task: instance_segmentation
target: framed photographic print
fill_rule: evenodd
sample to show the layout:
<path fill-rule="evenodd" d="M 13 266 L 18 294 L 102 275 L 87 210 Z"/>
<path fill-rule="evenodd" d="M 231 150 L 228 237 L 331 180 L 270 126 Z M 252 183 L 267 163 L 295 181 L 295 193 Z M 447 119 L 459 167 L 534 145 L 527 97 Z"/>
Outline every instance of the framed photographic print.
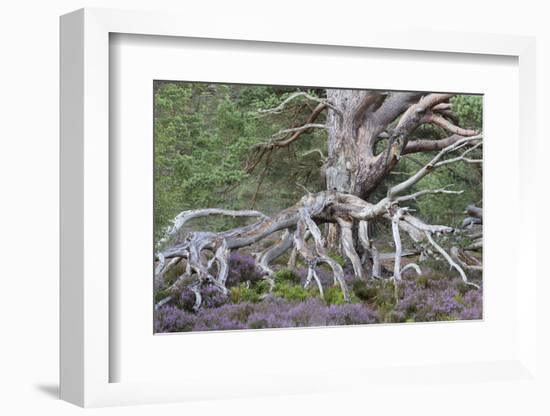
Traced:
<path fill-rule="evenodd" d="M 536 373 L 535 269 L 531 263 L 517 267 L 530 252 L 535 218 L 526 214 L 530 192 L 528 150 L 518 142 L 534 143 L 533 113 L 522 110 L 534 104 L 534 41 L 529 38 L 475 34 L 428 34 L 417 30 L 400 37 L 395 29 L 350 30 L 331 37 L 321 30 L 279 32 L 275 26 L 241 26 L 246 35 L 235 34 L 227 24 L 207 26 L 171 14 L 85 9 L 61 17 L 61 397 L 82 407 L 284 394 L 369 390 L 375 407 L 393 390 L 410 396 L 413 389 L 438 385 L 440 404 L 453 394 L 482 390 L 488 398 L 499 396 L 502 387 L 530 394 L 543 386 Z M 513 212 L 518 227 L 506 226 Z"/>
<path fill-rule="evenodd" d="M 482 96 L 455 94 L 210 83 L 154 81 L 154 202 L 156 259 L 154 289 L 154 333 L 219 330 L 277 328 L 482 319 Z M 203 219 L 197 230 L 189 221 Z M 446 243 L 436 243 L 436 236 L 446 237 Z M 431 220 L 426 224 L 414 211 Z M 433 225 L 437 221 L 453 225 Z"/>

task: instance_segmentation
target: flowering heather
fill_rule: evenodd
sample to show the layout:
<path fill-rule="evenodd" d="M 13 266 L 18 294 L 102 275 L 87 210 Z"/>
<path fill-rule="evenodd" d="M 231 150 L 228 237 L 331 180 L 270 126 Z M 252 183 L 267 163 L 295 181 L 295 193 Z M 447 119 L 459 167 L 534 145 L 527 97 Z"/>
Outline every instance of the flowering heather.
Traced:
<path fill-rule="evenodd" d="M 230 254 L 229 263 L 229 274 L 226 283 L 228 287 L 231 287 L 245 282 L 256 283 L 262 279 L 262 273 L 256 265 L 255 259 L 251 256 L 234 252 Z"/>
<path fill-rule="evenodd" d="M 169 305 L 165 305 L 155 312 L 154 329 L 154 333 L 175 332 L 181 332 L 193 330 L 196 320 L 195 316 L 173 306 Z"/>
<path fill-rule="evenodd" d="M 419 277 L 409 273 L 395 286 L 390 280 L 377 280 L 357 281 L 347 269 L 345 277 L 351 291 L 352 303 L 344 303 L 339 288 L 333 286 L 334 280 L 330 272 L 319 268 L 318 274 L 324 288 L 325 300 L 321 299 L 314 281 L 306 291 L 303 287 L 307 273 L 303 268 L 293 272 L 283 269 L 275 275 L 276 285 L 273 292 L 268 295 L 260 273 L 252 256 L 233 254 L 230 259 L 229 286 L 231 290 L 230 296 L 226 296 L 213 286 L 207 286 L 201 289 L 202 303 L 199 311 L 193 311 L 195 296 L 189 289 L 182 290 L 172 303 L 160 307 L 155 313 L 154 332 L 173 332 L 329 326 L 372 324 L 386 322 L 416 322 L 482 319 L 482 291 L 467 285 L 459 278 L 442 275 L 429 271 Z"/>
<path fill-rule="evenodd" d="M 377 312 L 360 304 L 345 304 L 341 305 L 332 305 L 327 308 L 327 325 L 347 325 L 370 324 L 379 322 L 379 316 Z"/>
<path fill-rule="evenodd" d="M 378 322 L 378 315 L 367 306 L 358 304 L 332 305 L 328 307 L 321 299 L 312 298 L 302 302 L 292 302 L 279 298 L 268 298 L 261 302 L 255 303 L 243 302 L 235 304 L 227 304 L 214 308 L 201 308 L 197 313 L 189 312 L 170 306 L 163 306 L 156 312 L 155 332 L 174 332 L 220 330 L 274 328 L 301 327 L 313 327 L 317 326 L 367 324 Z"/>
<path fill-rule="evenodd" d="M 467 319 L 482 319 L 482 289 L 478 290 L 465 285 L 459 278 L 429 278 L 417 279 L 409 278 L 400 282 L 401 288 L 400 298 L 395 308 L 395 317 L 397 321 L 414 321 L 418 322 Z"/>
<path fill-rule="evenodd" d="M 201 289 L 202 304 L 201 306 L 205 308 L 211 308 L 220 306 L 228 302 L 228 297 L 222 293 L 216 288 L 212 285 L 208 285 Z M 192 311 L 195 300 L 195 294 L 188 288 L 186 287 L 182 289 L 179 295 L 179 299 L 176 303 L 183 309 L 188 311 Z"/>

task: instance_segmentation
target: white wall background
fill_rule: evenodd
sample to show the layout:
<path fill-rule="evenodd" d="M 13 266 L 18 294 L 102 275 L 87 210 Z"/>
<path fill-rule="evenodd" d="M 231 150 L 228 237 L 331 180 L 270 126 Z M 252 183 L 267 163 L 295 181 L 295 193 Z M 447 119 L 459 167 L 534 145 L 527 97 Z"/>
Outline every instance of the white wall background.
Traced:
<path fill-rule="evenodd" d="M 2 200 L 0 207 L 1 256 L 0 317 L 1 322 L 0 361 L 0 413 L 7 415 L 30 414 L 77 414 L 83 410 L 57 400 L 58 366 L 58 63 L 58 16 L 83 6 L 186 11 L 185 1 L 155 0 L 49 0 L 5 0 L 0 9 L 0 138 L 2 146 L 0 160 Z M 247 14 L 252 19 L 277 19 L 283 31 L 286 25 L 326 25 L 328 30 L 337 30 L 339 25 L 368 25 L 370 21 L 390 21 L 407 26 L 442 30 L 537 35 L 538 109 L 539 134 L 546 135 L 544 127 L 550 104 L 542 95 L 550 92 L 550 33 L 544 1 L 525 0 L 512 2 L 467 0 L 453 2 L 416 0 L 412 1 L 400 0 L 369 2 L 340 0 L 331 2 L 322 0 L 261 2 L 201 0 L 193 5 L 195 12 L 189 19 L 204 19 L 206 26 L 211 15 Z M 359 409 L 368 410 L 368 395 L 351 397 L 340 393 L 321 397 L 292 397 L 200 403 L 92 410 L 100 415 L 148 414 L 155 412 L 210 414 L 299 414 L 328 414 L 365 413 Z M 503 396 L 501 403 L 485 403 L 481 396 L 458 399 L 444 410 L 444 414 L 480 414 L 486 409 L 493 414 L 539 414 L 534 402 L 517 403 L 512 396 Z M 532 154 L 543 172 L 542 158 L 548 154 L 548 142 Z M 417 411 L 430 414 L 430 392 L 426 392 L 426 408 Z M 387 414 L 391 414 L 391 393 L 389 396 Z M 544 210 L 548 205 L 544 204 L 533 209 Z"/>

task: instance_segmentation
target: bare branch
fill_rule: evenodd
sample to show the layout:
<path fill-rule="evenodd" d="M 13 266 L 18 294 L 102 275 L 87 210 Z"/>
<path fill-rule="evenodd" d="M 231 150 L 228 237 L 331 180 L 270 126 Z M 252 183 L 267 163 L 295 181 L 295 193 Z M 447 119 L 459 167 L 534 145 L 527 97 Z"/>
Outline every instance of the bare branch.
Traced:
<path fill-rule="evenodd" d="M 408 201 L 411 200 L 415 200 L 419 197 L 429 194 L 461 194 L 465 191 L 462 190 L 458 191 L 448 190 L 444 188 L 439 189 L 432 189 L 422 190 L 410 195 L 403 196 L 393 199 L 397 203 Z"/>
<path fill-rule="evenodd" d="M 196 218 L 214 215 L 220 215 L 234 217 L 260 217 L 265 220 L 269 218 L 259 211 L 249 210 L 243 210 L 239 211 L 216 208 L 205 208 L 207 209 L 202 209 L 183 211 L 174 218 L 172 226 L 167 228 L 162 238 L 158 241 L 157 246 L 160 246 L 178 233 L 181 228 L 189 221 Z"/>
<path fill-rule="evenodd" d="M 324 106 L 329 107 L 337 111 L 339 111 L 331 105 L 328 101 L 311 95 L 306 92 L 301 91 L 292 94 L 280 103 L 277 107 L 269 109 L 259 109 L 257 112 L 267 114 L 278 114 L 282 112 L 287 104 L 291 101 L 299 97 L 303 97 L 307 99 L 318 103 Z"/>
<path fill-rule="evenodd" d="M 252 172 L 266 154 L 270 154 L 272 150 L 288 146 L 299 138 L 302 134 L 310 132 L 314 128 L 325 128 L 324 125 L 314 123 L 322 111 L 326 108 L 326 104 L 319 104 L 308 117 L 303 126 L 287 129 L 285 134 L 283 130 L 277 133 L 271 139 L 266 142 L 257 144 L 252 147 L 253 154 L 249 159 L 245 169 L 248 173 Z M 290 134 L 289 138 L 284 136 Z"/>
<path fill-rule="evenodd" d="M 433 106 L 432 110 L 435 111 L 441 111 L 450 110 L 452 107 L 453 106 L 449 103 L 444 103 L 446 102 L 438 104 L 434 106 Z"/>
<path fill-rule="evenodd" d="M 444 149 L 446 147 L 451 145 L 464 138 L 464 136 L 457 135 L 453 135 L 446 138 L 437 140 L 427 139 L 421 139 L 409 140 L 406 145 L 402 152 L 403 155 L 407 154 L 430 151 L 436 151 Z"/>
<path fill-rule="evenodd" d="M 458 116 L 450 110 L 440 110 L 436 112 L 439 114 L 440 114 L 445 117 L 445 118 L 450 120 L 453 124 L 458 125 L 460 124 L 460 121 Z"/>
<path fill-rule="evenodd" d="M 454 94 L 440 94 L 432 93 L 421 98 L 417 103 L 410 106 L 403 114 L 390 136 L 386 150 L 378 157 L 383 157 L 382 160 L 387 169 L 391 169 L 398 161 L 408 141 L 408 137 L 423 121 L 428 111 L 433 107 L 450 99 Z"/>
<path fill-rule="evenodd" d="M 480 142 L 465 151 L 458 157 L 442 161 L 439 162 L 434 165 L 434 167 L 439 167 L 447 164 L 454 163 L 459 161 L 463 161 L 467 163 L 473 163 L 471 164 L 480 163 L 484 162 L 480 159 L 473 159 L 465 157 L 467 154 L 474 150 L 482 145 L 482 142 Z"/>
<path fill-rule="evenodd" d="M 423 93 L 390 93 L 375 114 L 376 119 L 380 125 L 387 126 L 406 110 L 412 104 L 422 97 Z"/>
<path fill-rule="evenodd" d="M 319 148 L 315 148 L 305 152 L 300 155 L 301 157 L 305 157 L 311 154 L 315 153 L 319 154 L 321 162 L 325 162 L 329 159 L 328 158 Z"/>
<path fill-rule="evenodd" d="M 410 263 L 406 265 L 401 269 L 401 273 L 402 273 L 408 269 L 410 268 L 414 269 L 418 276 L 419 275 L 423 274 L 419 266 L 415 263 Z"/>
<path fill-rule="evenodd" d="M 422 122 L 430 123 L 438 126 L 452 133 L 457 134 L 463 136 L 473 136 L 479 134 L 475 130 L 471 130 L 462 128 L 452 123 L 441 115 L 431 112 L 426 114 Z"/>
<path fill-rule="evenodd" d="M 281 130 L 273 135 L 271 139 L 274 139 L 273 145 L 280 147 L 287 145 L 295 139 L 290 141 L 289 142 L 290 138 L 286 140 L 277 142 L 276 140 L 290 133 L 301 133 L 307 130 L 317 128 L 324 129 L 327 127 L 323 124 L 319 124 L 309 123 L 298 127 L 290 128 Z M 272 143 L 270 141 L 268 144 Z"/>
<path fill-rule="evenodd" d="M 440 161 L 445 155 L 459 148 L 463 145 L 469 143 L 482 139 L 482 135 L 476 135 L 478 136 L 466 137 L 457 141 L 443 149 L 427 164 L 420 169 L 412 176 L 406 180 L 394 186 L 388 190 L 388 196 L 390 199 L 400 194 L 415 184 L 436 168 L 443 165 L 443 164 L 450 163 L 460 160 L 465 160 L 462 156 L 453 160 L 441 162 Z"/>

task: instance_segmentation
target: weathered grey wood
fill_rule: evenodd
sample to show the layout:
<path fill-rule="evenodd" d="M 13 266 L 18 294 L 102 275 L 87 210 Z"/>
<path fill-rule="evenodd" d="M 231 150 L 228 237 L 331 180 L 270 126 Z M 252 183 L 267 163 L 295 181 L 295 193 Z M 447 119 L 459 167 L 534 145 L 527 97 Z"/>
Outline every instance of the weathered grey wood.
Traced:
<path fill-rule="evenodd" d="M 402 250 L 401 255 L 401 257 L 407 257 L 416 256 L 420 254 L 420 251 L 414 250 Z M 386 253 L 380 253 L 379 255 L 379 259 L 382 260 L 391 260 L 395 258 L 396 254 L 395 252 L 393 253 L 390 252 Z"/>
<path fill-rule="evenodd" d="M 273 288 L 275 283 L 272 277 L 274 270 L 270 267 L 270 263 L 274 261 L 282 255 L 289 249 L 293 246 L 293 238 L 294 234 L 286 231 L 280 241 L 269 248 L 259 255 L 258 266 L 266 273 L 265 279 L 270 283 L 270 287 Z"/>
<path fill-rule="evenodd" d="M 426 232 L 427 239 L 445 259 L 449 263 L 451 267 L 458 271 L 462 279 L 465 283 L 475 287 L 479 290 L 479 286 L 469 281 L 464 271 L 460 265 L 458 265 L 444 249 L 436 243 L 432 236 L 430 232 Z"/>
<path fill-rule="evenodd" d="M 351 221 L 347 221 L 341 218 L 337 218 L 338 225 L 340 226 L 341 234 L 341 239 L 343 251 L 345 255 L 350 261 L 353 267 L 355 276 L 360 279 L 364 279 L 364 275 L 361 260 L 354 247 L 353 241 L 352 230 L 352 225 Z"/>
<path fill-rule="evenodd" d="M 394 267 L 394 271 L 393 278 L 396 280 L 401 280 L 401 265 L 402 247 L 400 235 L 399 230 L 399 222 L 404 211 L 401 208 L 396 210 L 392 217 L 392 232 L 396 250 L 395 254 Z"/>
<path fill-rule="evenodd" d="M 183 227 L 186 223 L 194 219 L 212 215 L 221 215 L 235 217 L 258 217 L 267 218 L 264 214 L 258 211 L 248 210 L 236 211 L 217 208 L 205 208 L 207 209 L 202 209 L 183 211 L 175 217 L 171 226 L 167 228 L 163 236 L 159 241 L 158 245 L 161 245 L 177 234 Z"/>
<path fill-rule="evenodd" d="M 359 221 L 359 225 L 358 234 L 360 242 L 366 254 L 370 256 L 372 260 L 372 278 L 381 278 L 381 255 L 370 237 L 368 229 L 368 221 Z"/>

